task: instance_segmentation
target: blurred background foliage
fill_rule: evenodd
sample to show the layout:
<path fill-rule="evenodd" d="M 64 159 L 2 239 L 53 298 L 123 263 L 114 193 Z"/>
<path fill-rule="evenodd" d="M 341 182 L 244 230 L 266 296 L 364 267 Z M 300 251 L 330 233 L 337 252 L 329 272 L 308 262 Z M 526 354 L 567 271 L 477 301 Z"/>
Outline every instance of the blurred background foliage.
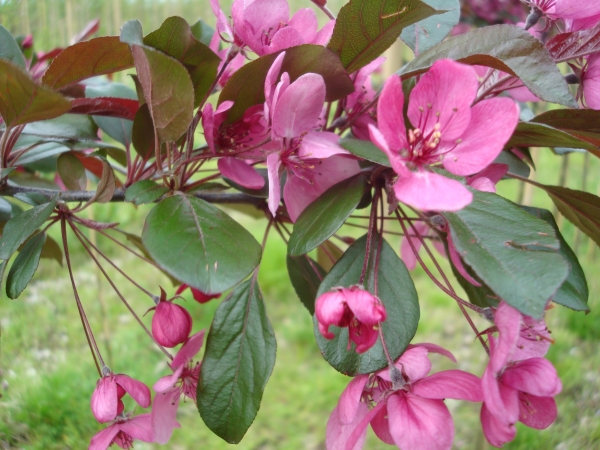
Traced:
<path fill-rule="evenodd" d="M 47 259 L 39 268 L 32 283 L 17 302 L 0 297 L 0 449 L 85 449 L 92 435 L 102 428 L 93 418 L 88 403 L 96 381 L 95 369 L 81 329 L 66 269 Z M 312 320 L 295 295 L 285 271 L 285 245 L 275 233 L 269 239 L 259 278 L 278 341 L 277 363 L 263 399 L 261 410 L 239 449 L 324 449 L 325 423 L 349 379 L 331 369 L 322 358 L 314 341 Z M 512 449 L 600 449 L 600 311 L 600 277 L 600 252 L 568 222 L 556 216 L 564 235 L 580 258 L 589 282 L 591 314 L 576 313 L 559 306 L 549 311 L 547 319 L 556 341 L 548 354 L 562 378 L 564 390 L 558 397 L 559 415 L 553 427 L 540 432 L 520 426 L 516 440 L 505 447 Z M 140 19 L 146 33 L 155 29 L 169 16 L 180 15 L 193 24 L 199 17 L 214 25 L 208 0 L 85 0 L 0 0 L 0 23 L 16 35 L 33 33 L 36 51 L 67 45 L 70 39 L 92 19 L 101 19 L 99 35 L 115 35 L 126 20 Z M 70 236 L 78 286 L 90 320 L 109 365 L 116 372 L 124 372 L 151 385 L 167 372 L 166 361 L 131 317 L 82 248 Z M 486 359 L 453 301 L 435 288 L 421 269 L 412 272 L 421 301 L 421 320 L 415 342 L 436 342 L 455 353 L 459 368 L 481 375 Z M 557 156 L 549 149 L 531 149 L 538 169 L 532 176 L 544 184 L 558 184 L 599 194 L 600 161 L 584 153 Z M 190 402 L 179 409 L 181 426 L 165 449 L 223 449 L 231 447 L 208 431 Z M 456 427 L 455 449 L 490 449 L 480 432 L 478 405 L 449 401 Z M 141 264 L 102 236 L 90 236 L 121 267 L 150 290 L 157 290 L 160 283 L 172 295 L 175 287 L 152 267 Z M 139 235 L 149 208 L 112 204 L 98 205 L 93 214 L 97 221 L 120 221 L 123 229 Z M 499 183 L 499 193 L 519 203 L 547 208 L 557 214 L 547 196 L 515 180 Z M 208 327 L 220 299 L 200 306 L 186 293 L 186 305 L 194 317 L 194 331 Z M 140 315 L 149 307 L 148 300 L 114 270 L 105 268 Z M 387 54 L 389 62 L 385 72 L 390 73 L 409 59 L 410 51 L 399 42 Z M 260 238 L 267 223 L 234 210 L 227 211 Z M 433 355 L 434 371 L 453 368 L 453 364 Z M 364 233 L 360 228 L 345 226 L 338 235 L 357 237 Z M 366 449 L 389 449 L 370 433 Z M 336 13 L 343 4 L 342 0 L 329 0 L 328 5 Z M 311 5 L 309 1 L 291 1 L 292 9 Z M 399 237 L 390 234 L 389 242 L 399 249 Z M 136 449 L 154 449 L 152 444 L 136 443 Z M 225 12 L 232 1 L 222 0 Z M 480 319 L 477 325 L 483 330 L 487 325 Z M 361 218 L 351 221 L 360 226 Z"/>

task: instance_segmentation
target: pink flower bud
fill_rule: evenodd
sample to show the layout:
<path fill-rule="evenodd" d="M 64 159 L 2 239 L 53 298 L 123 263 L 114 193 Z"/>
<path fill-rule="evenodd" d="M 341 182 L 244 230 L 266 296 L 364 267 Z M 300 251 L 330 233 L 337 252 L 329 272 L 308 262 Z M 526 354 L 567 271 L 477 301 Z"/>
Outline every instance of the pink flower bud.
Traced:
<path fill-rule="evenodd" d="M 152 321 L 152 333 L 157 342 L 164 347 L 171 348 L 186 341 L 190 334 L 192 327 L 192 318 L 185 308 L 168 301 L 160 301 L 157 306 Z"/>
<path fill-rule="evenodd" d="M 207 294 L 200 290 L 192 287 L 186 284 L 183 284 L 178 287 L 175 294 L 180 295 L 185 289 L 190 288 L 194 299 L 198 302 L 202 304 L 206 303 L 211 300 L 217 298 L 221 297 L 221 293 L 215 294 Z"/>

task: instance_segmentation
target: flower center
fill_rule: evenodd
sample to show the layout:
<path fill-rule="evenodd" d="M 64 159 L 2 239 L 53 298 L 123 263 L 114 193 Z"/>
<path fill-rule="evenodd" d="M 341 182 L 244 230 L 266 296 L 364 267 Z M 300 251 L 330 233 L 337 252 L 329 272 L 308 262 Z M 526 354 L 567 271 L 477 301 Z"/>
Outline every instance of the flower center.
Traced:
<path fill-rule="evenodd" d="M 407 166 L 411 171 L 421 167 L 431 165 L 441 161 L 443 158 L 443 154 L 440 154 L 438 147 L 441 139 L 440 124 L 436 123 L 432 132 L 428 135 L 424 135 L 421 129 L 417 128 L 408 130 L 408 136 L 409 146 L 400 150 L 400 154 L 406 161 Z"/>

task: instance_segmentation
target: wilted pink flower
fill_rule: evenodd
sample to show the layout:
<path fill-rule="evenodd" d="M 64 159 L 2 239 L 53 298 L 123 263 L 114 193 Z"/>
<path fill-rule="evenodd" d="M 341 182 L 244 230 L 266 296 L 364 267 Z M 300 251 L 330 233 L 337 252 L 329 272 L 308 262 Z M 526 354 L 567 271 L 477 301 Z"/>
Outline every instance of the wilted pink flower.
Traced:
<path fill-rule="evenodd" d="M 170 301 L 161 300 L 156 306 L 152 322 L 152 333 L 157 342 L 164 347 L 171 348 L 186 341 L 190 334 L 193 322 L 189 312 L 184 308 Z"/>
<path fill-rule="evenodd" d="M 532 357 L 519 361 L 514 358 L 519 356 L 519 343 L 523 345 L 524 333 L 527 339 L 535 328 L 527 327 L 523 334 L 522 314 L 502 301 L 495 313 L 494 321 L 499 333 L 498 338 L 489 335 L 490 353 L 490 360 L 482 378 L 484 401 L 481 411 L 481 419 L 485 436 L 492 445 L 499 446 L 514 439 L 516 432 L 515 424 L 518 420 L 533 428 L 544 429 L 551 425 L 557 416 L 556 404 L 553 397 L 560 393 L 562 386 L 555 369 L 549 361 L 540 357 Z"/>
<path fill-rule="evenodd" d="M 217 18 L 217 31 L 228 41 L 240 48 L 246 46 L 260 56 L 276 52 L 291 47 L 304 44 L 326 45 L 331 37 L 335 21 L 329 21 L 319 32 L 317 19 L 314 10 L 306 8 L 301 9 L 290 19 L 289 5 L 286 0 L 234 0 L 232 7 L 232 15 L 233 23 L 231 27 L 220 8 L 218 0 L 211 0 L 211 5 Z"/>
<path fill-rule="evenodd" d="M 428 352 L 440 353 L 456 361 L 451 353 L 433 344 L 421 344 L 410 346 L 395 364 L 397 370 L 393 376 L 388 368 L 371 375 L 360 375 L 354 378 L 342 393 L 338 405 L 333 411 L 327 424 L 326 443 L 328 450 L 358 450 L 362 448 L 368 424 L 370 423 L 376 435 L 383 441 L 404 450 L 442 450 L 451 448 L 454 435 L 454 425 L 450 414 L 443 400 L 447 398 L 460 399 L 477 402 L 482 401 L 481 380 L 472 374 L 458 370 L 441 371 L 428 377 L 431 365 L 427 356 Z"/>
<path fill-rule="evenodd" d="M 107 370 L 108 374 L 99 380 L 92 396 L 90 405 L 95 418 L 101 423 L 112 421 L 123 412 L 124 405 L 121 399 L 127 393 L 143 408 L 149 407 L 151 403 L 151 393 L 148 387 L 143 383 L 124 374 L 115 374 Z"/>
<path fill-rule="evenodd" d="M 150 414 L 144 414 L 130 418 L 126 415 L 120 415 L 113 424 L 96 434 L 92 439 L 88 450 L 105 450 L 111 445 L 116 444 L 123 449 L 128 449 L 133 448 L 133 441 L 136 439 L 147 443 L 154 442 L 154 435 L 150 421 Z"/>
<path fill-rule="evenodd" d="M 359 286 L 353 286 L 349 288 L 339 288 L 321 295 L 316 301 L 315 311 L 319 330 L 326 339 L 334 339 L 334 334 L 328 330 L 331 325 L 343 328 L 347 327 L 349 332 L 348 350 L 351 345 L 350 341 L 355 342 L 357 353 L 364 353 L 374 345 L 378 337 L 378 327 L 380 323 L 386 320 L 386 310 L 381 301 L 370 293 Z"/>
<path fill-rule="evenodd" d="M 202 347 L 205 332 L 202 330 L 189 338 L 181 348 L 171 363 L 170 367 L 173 371 L 172 375 L 164 377 L 158 380 L 153 387 L 156 393 L 151 415 L 151 420 L 156 442 L 164 444 L 170 439 L 173 429 L 180 426 L 176 419 L 176 415 L 180 399 L 182 394 L 196 403 L 196 391 L 200 373 L 201 363 L 193 364 L 192 360 Z"/>
<path fill-rule="evenodd" d="M 183 284 L 178 287 L 175 294 L 179 295 L 188 288 L 191 290 L 194 300 L 202 304 L 206 303 L 211 300 L 221 297 L 221 293 L 215 294 L 207 294 L 196 288 L 194 288 L 186 284 Z"/>
<path fill-rule="evenodd" d="M 453 174 L 463 176 L 474 174 L 484 169 L 497 157 L 517 125 L 520 110 L 512 100 L 505 98 L 495 98 L 482 101 L 471 107 L 478 90 L 478 78 L 474 68 L 449 60 L 438 60 L 421 79 L 411 93 L 408 108 L 408 117 L 414 129 L 406 130 L 403 117 L 404 97 L 399 77 L 393 76 L 386 82 L 378 103 L 378 128 L 370 126 L 371 139 L 388 157 L 398 179 L 394 185 L 394 191 L 398 200 L 421 210 L 450 211 L 460 210 L 472 201 L 472 194 L 460 182 L 431 171 L 429 166 L 440 165 Z"/>
<path fill-rule="evenodd" d="M 350 154 L 338 144 L 339 136 L 331 132 L 315 131 L 323 110 L 326 89 L 322 76 L 312 73 L 304 74 L 291 84 L 288 73 L 282 73 L 281 81 L 277 84 L 285 53 L 278 56 L 268 73 L 265 83 L 265 114 L 271 126 L 271 142 L 263 147 L 263 151 L 268 152 L 267 163 L 269 182 L 269 209 L 275 216 L 280 200 L 280 172 L 286 170 L 288 175 L 283 195 L 290 218 L 294 222 L 303 210 L 324 192 L 335 184 L 360 172 L 359 162 L 340 156 Z"/>

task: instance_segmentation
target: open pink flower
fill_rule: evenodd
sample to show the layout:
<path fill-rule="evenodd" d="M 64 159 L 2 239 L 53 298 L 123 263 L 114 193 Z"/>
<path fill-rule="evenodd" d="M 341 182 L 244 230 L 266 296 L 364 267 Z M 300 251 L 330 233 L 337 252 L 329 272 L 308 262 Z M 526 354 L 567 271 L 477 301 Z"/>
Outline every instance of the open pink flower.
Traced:
<path fill-rule="evenodd" d="M 107 374 L 99 380 L 92 396 L 90 406 L 95 418 L 101 423 L 112 421 L 123 412 L 124 406 L 122 400 L 123 396 L 127 393 L 143 408 L 149 407 L 151 403 L 151 393 L 148 387 L 143 383 L 124 374 L 114 374 L 107 369 Z"/>
<path fill-rule="evenodd" d="M 331 37 L 335 21 L 329 21 L 319 32 L 317 19 L 314 10 L 306 8 L 301 9 L 290 19 L 289 5 L 286 0 L 234 0 L 232 7 L 232 15 L 233 23 L 231 27 L 220 8 L 218 0 L 211 0 L 211 5 L 217 18 L 217 29 L 220 34 L 239 48 L 246 46 L 260 56 L 276 52 L 291 47 L 304 44 L 326 45 Z"/>
<path fill-rule="evenodd" d="M 170 301 L 161 300 L 157 305 L 152 320 L 152 333 L 157 342 L 164 347 L 171 348 L 183 343 L 189 337 L 192 327 L 192 319 L 188 311 L 184 308 Z"/>
<path fill-rule="evenodd" d="M 343 157 L 350 154 L 338 144 L 339 136 L 333 133 L 315 130 L 322 114 L 326 90 L 322 75 L 311 73 L 304 74 L 291 84 L 288 73 L 282 73 L 281 81 L 277 84 L 285 53 L 278 56 L 268 73 L 265 83 L 265 117 L 269 118 L 272 141 L 263 147 L 263 151 L 270 153 L 267 158 L 269 185 L 269 210 L 275 215 L 281 198 L 280 183 L 280 173 L 287 170 L 287 179 L 283 195 L 290 218 L 295 221 L 302 211 L 319 196 L 333 185 L 360 172 L 360 168 L 356 160 Z"/>
<path fill-rule="evenodd" d="M 189 288 L 191 290 L 194 300 L 202 304 L 206 303 L 211 300 L 221 297 L 221 293 L 215 294 L 207 294 L 198 289 L 192 287 L 186 284 L 183 284 L 178 287 L 175 294 L 180 295 L 184 291 Z"/>
<path fill-rule="evenodd" d="M 174 428 L 179 428 L 180 426 L 176 419 L 176 414 L 182 394 L 196 403 L 196 392 L 201 366 L 200 362 L 194 365 L 192 361 L 202 346 L 205 333 L 203 329 L 189 338 L 180 349 L 170 365 L 173 373 L 158 380 L 153 387 L 156 393 L 151 415 L 152 428 L 155 435 L 156 442 L 163 444 L 169 441 Z"/>
<path fill-rule="evenodd" d="M 518 361 L 516 357 L 529 355 L 520 352 L 519 343 L 523 345 L 523 327 L 521 313 L 502 301 L 495 313 L 495 323 L 499 333 L 498 339 L 489 335 L 490 353 L 490 360 L 482 378 L 484 401 L 481 411 L 481 419 L 485 436 L 492 445 L 499 446 L 514 439 L 516 433 L 515 422 L 520 421 L 533 428 L 544 429 L 551 425 L 557 416 L 556 404 L 553 397 L 560 393 L 562 385 L 552 364 L 544 358 L 532 357 Z M 535 328 L 529 327 L 525 332 L 525 338 Z"/>
<path fill-rule="evenodd" d="M 433 344 L 418 344 L 410 347 L 400 358 L 395 365 L 398 370 L 393 379 L 388 368 L 371 375 L 360 375 L 354 378 L 342 393 L 338 405 L 333 411 L 327 424 L 326 443 L 328 450 L 358 450 L 362 448 L 369 422 L 375 433 L 382 441 L 396 446 L 402 450 L 442 450 L 451 448 L 454 435 L 454 425 L 450 414 L 443 400 L 447 398 L 460 399 L 477 402 L 483 400 L 480 379 L 472 374 L 458 370 L 442 371 L 427 377 L 431 369 L 431 364 L 427 356 L 429 352 L 441 353 L 455 361 L 451 353 Z"/>
<path fill-rule="evenodd" d="M 130 418 L 126 415 L 122 415 L 110 426 L 96 434 L 92 439 L 88 450 L 105 450 L 111 445 L 116 444 L 123 449 L 128 449 L 133 448 L 133 441 L 138 440 L 149 443 L 154 441 L 154 434 L 150 422 L 150 414 L 144 414 Z"/>
<path fill-rule="evenodd" d="M 584 103 L 586 107 L 596 110 L 600 110 L 600 54 L 596 53 L 588 57 L 581 73 L 581 83 L 580 90 L 583 94 Z"/>
<path fill-rule="evenodd" d="M 478 91 L 478 77 L 473 68 L 450 60 L 438 60 L 421 79 L 411 93 L 408 108 L 408 118 L 414 128 L 407 131 L 403 116 L 404 98 L 400 78 L 393 76 L 387 80 L 378 103 L 378 128 L 370 126 L 371 139 L 388 157 L 398 179 L 394 185 L 394 191 L 398 200 L 421 210 L 450 211 L 460 210 L 471 202 L 472 194 L 460 182 L 431 171 L 428 167 L 440 164 L 452 174 L 463 176 L 474 174 L 484 169 L 496 158 L 510 137 L 518 122 L 519 112 L 517 105 L 508 98 L 495 98 L 482 101 L 471 107 Z"/>
<path fill-rule="evenodd" d="M 322 294 L 316 301 L 315 311 L 319 330 L 326 339 L 334 339 L 334 334 L 328 330 L 331 325 L 349 329 L 348 349 L 352 342 L 356 343 L 356 353 L 363 353 L 370 349 L 376 342 L 378 338 L 378 327 L 380 323 L 386 320 L 386 309 L 379 299 L 359 286 L 353 286 L 349 288 L 337 288 L 332 291 Z"/>

